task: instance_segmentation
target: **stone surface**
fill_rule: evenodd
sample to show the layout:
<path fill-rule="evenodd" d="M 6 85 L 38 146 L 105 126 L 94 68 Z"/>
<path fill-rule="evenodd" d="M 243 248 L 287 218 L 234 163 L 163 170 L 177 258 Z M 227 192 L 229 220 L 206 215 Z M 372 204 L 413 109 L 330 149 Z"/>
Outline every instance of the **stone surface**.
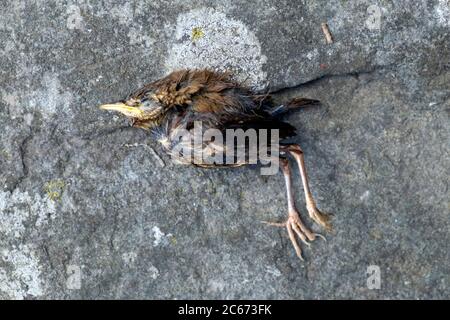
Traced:
<path fill-rule="evenodd" d="M 423 1 L 270 1 L 195 1 L 9 1 L 1 0 L 0 31 L 0 292 L 0 299 L 99 298 L 273 298 L 277 299 L 322 298 L 449 298 L 449 182 L 450 8 L 447 0 Z M 261 176 L 256 168 L 212 170 L 175 166 L 146 132 L 128 127 L 125 120 L 96 109 L 98 104 L 116 100 L 143 84 L 182 66 L 233 70 L 239 79 L 260 90 L 276 91 L 279 102 L 298 95 L 320 99 L 324 105 L 293 113 L 289 120 L 299 128 L 300 136 L 296 139 L 305 151 L 313 192 L 324 211 L 333 212 L 334 232 L 305 250 L 306 262 L 298 261 L 284 231 L 265 226 L 259 220 L 282 220 L 287 213 L 282 176 Z M 367 285 L 367 267 L 377 265 L 381 273 L 381 289 L 372 291 Z M 326 21 L 335 41 L 327 45 L 320 26 Z M 297 201 L 308 224 L 301 188 L 297 179 Z M 164 159 L 165 167 L 153 153 L 151 147 Z"/>

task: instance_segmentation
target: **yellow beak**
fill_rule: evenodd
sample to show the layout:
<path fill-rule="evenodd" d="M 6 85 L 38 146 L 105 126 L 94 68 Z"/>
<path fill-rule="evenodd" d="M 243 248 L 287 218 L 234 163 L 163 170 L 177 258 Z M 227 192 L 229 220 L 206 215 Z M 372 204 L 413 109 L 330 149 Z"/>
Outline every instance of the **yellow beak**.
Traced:
<path fill-rule="evenodd" d="M 143 115 L 143 111 L 138 108 L 129 106 L 123 103 L 119 102 L 118 103 L 101 105 L 99 108 L 105 110 L 116 111 L 121 113 L 128 117 L 137 118 L 141 118 Z"/>

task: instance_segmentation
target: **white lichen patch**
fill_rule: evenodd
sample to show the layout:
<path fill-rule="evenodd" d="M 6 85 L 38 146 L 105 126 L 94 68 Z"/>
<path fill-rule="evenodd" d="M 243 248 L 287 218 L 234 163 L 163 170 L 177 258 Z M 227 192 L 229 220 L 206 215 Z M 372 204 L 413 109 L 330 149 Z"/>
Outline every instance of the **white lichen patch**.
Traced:
<path fill-rule="evenodd" d="M 167 72 L 183 68 L 210 68 L 220 71 L 230 71 L 236 74 L 237 79 L 245 82 L 256 89 L 263 89 L 266 85 L 266 74 L 262 69 L 267 60 L 266 56 L 262 54 L 260 42 L 254 33 L 248 29 L 246 25 L 240 21 L 231 18 L 223 13 L 211 8 L 201 8 L 178 15 L 174 41 L 169 51 L 169 55 L 165 63 Z"/>
<path fill-rule="evenodd" d="M 43 284 L 41 277 L 41 272 L 38 259 L 28 245 L 20 245 L 19 247 L 10 249 L 4 249 L 0 251 L 0 261 L 1 265 L 13 265 L 13 270 L 8 274 L 7 270 L 0 268 L 0 296 L 6 294 L 6 298 L 11 299 L 23 299 L 27 297 L 39 297 L 44 293 Z"/>
<path fill-rule="evenodd" d="M 13 193 L 7 192 L 0 192 L 0 233 L 10 237 L 19 238 L 23 236 L 25 232 L 25 223 L 32 220 L 36 229 L 48 223 L 48 217 L 54 217 L 55 209 L 54 203 L 48 199 L 44 199 L 39 195 L 30 196 L 27 192 L 21 192 L 16 189 Z"/>
<path fill-rule="evenodd" d="M 160 229 L 159 227 L 155 226 L 152 229 L 153 235 L 154 237 L 153 246 L 158 246 L 161 242 L 162 240 L 165 235 Z"/>
<path fill-rule="evenodd" d="M 147 270 L 150 277 L 154 280 L 158 278 L 160 273 L 158 269 L 152 265 L 150 265 Z"/>
<path fill-rule="evenodd" d="M 34 109 L 41 111 L 44 117 L 47 115 L 52 115 L 58 112 L 67 112 L 71 101 L 73 100 L 72 94 L 66 91 L 62 88 L 59 80 L 56 74 L 46 73 L 43 78 L 43 88 L 39 90 L 32 93 L 29 102 L 29 106 Z"/>
<path fill-rule="evenodd" d="M 18 95 L 14 93 L 11 93 L 2 91 L 0 93 L 1 95 L 1 99 L 6 105 L 12 118 L 14 118 L 18 115 L 20 102 Z"/>
<path fill-rule="evenodd" d="M 435 15 L 438 21 L 441 25 L 450 27 L 450 0 L 439 0 L 437 5 L 435 8 Z"/>
<path fill-rule="evenodd" d="M 11 242 L 22 239 L 30 233 L 30 228 L 34 228 L 38 230 L 48 224 L 49 217 L 53 218 L 55 211 L 54 203 L 49 200 L 38 195 L 33 196 L 27 193 L 16 190 L 12 193 L 8 192 L 0 192 L 0 234 L 10 240 Z M 30 296 L 38 297 L 43 293 L 43 284 L 38 260 L 30 246 L 22 243 L 19 247 L 3 244 L 0 253 L 0 297 L 6 296 L 12 299 L 20 299 Z"/>
<path fill-rule="evenodd" d="M 167 234 L 163 233 L 158 226 L 154 226 L 152 229 L 154 239 L 153 244 L 154 248 L 155 247 L 161 244 L 165 244 L 168 243 L 168 240 L 173 239 L 173 235 L 171 233 Z"/>
<path fill-rule="evenodd" d="M 55 113 L 63 113 L 70 116 L 70 105 L 73 100 L 73 96 L 70 92 L 63 89 L 57 75 L 50 73 L 45 73 L 41 81 L 42 87 L 34 91 L 30 91 L 25 94 L 18 95 L 14 93 L 4 92 L 1 95 L 3 102 L 7 104 L 11 118 L 23 117 L 27 113 L 33 111 L 39 111 L 45 119 L 50 119 Z"/>

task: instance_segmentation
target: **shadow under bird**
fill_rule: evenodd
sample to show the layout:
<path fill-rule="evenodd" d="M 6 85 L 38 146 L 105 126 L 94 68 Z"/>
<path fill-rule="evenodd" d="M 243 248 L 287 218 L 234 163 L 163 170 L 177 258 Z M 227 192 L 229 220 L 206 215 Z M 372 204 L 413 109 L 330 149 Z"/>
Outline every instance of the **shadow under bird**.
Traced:
<path fill-rule="evenodd" d="M 279 118 L 288 111 L 305 106 L 319 103 L 316 99 L 296 98 L 284 105 L 274 105 L 269 95 L 261 95 L 233 80 L 230 74 L 215 72 L 208 70 L 178 70 L 161 79 L 146 85 L 119 102 L 101 105 L 101 109 L 119 112 L 129 118 L 133 126 L 153 131 L 165 150 L 175 159 L 181 143 L 187 144 L 178 134 L 182 130 L 193 131 L 195 122 L 201 122 L 203 131 L 210 129 L 217 129 L 224 133 L 227 129 L 258 129 L 278 130 L 279 166 L 284 176 L 287 193 L 288 217 L 283 223 L 265 222 L 271 225 L 285 227 L 298 257 L 303 260 L 301 248 L 296 237 L 307 245 L 321 235 L 311 231 L 302 221 L 294 200 L 290 164 L 292 159 L 299 169 L 306 200 L 306 208 L 310 218 L 327 230 L 331 229 L 329 217 L 318 209 L 309 187 L 303 152 L 298 144 L 284 142 L 288 138 L 296 135 L 295 128 Z M 203 168 L 218 167 L 236 167 L 250 164 L 247 158 L 236 160 L 232 163 L 220 163 L 202 162 L 201 152 L 193 151 L 193 157 L 181 160 Z M 213 151 L 219 147 L 211 140 L 206 142 L 206 147 L 210 146 Z"/>

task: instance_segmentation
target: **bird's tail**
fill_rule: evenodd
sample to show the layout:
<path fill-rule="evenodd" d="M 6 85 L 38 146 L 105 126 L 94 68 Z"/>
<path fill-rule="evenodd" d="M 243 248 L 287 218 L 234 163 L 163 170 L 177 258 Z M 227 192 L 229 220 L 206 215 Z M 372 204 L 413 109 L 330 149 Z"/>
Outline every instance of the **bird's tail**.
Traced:
<path fill-rule="evenodd" d="M 304 107 L 321 104 L 320 103 L 320 101 L 312 99 L 304 98 L 295 98 L 291 100 L 286 104 L 283 104 L 275 107 L 270 111 L 271 115 L 276 116 L 278 116 L 292 110 Z"/>

